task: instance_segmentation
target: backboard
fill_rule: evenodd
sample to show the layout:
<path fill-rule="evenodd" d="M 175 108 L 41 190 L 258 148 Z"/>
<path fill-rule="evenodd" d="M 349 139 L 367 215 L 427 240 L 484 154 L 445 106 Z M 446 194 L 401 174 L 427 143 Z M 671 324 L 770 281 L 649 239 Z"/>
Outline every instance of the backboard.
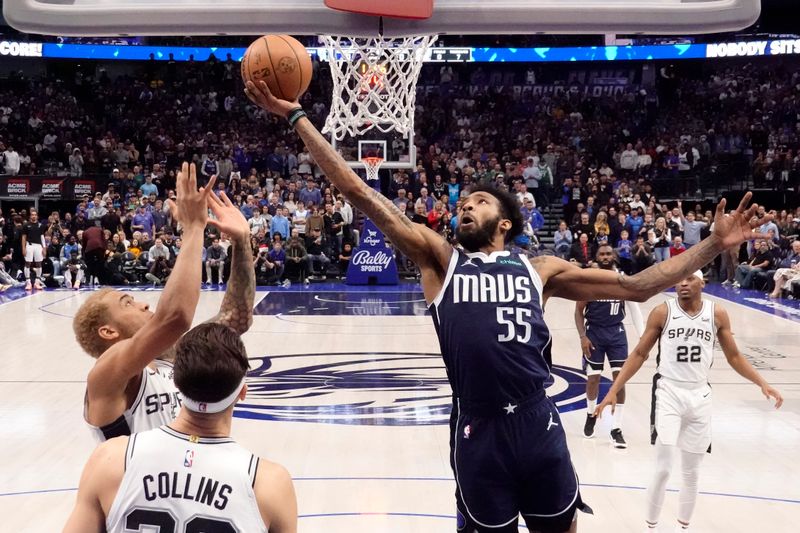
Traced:
<path fill-rule="evenodd" d="M 641 33 L 670 34 L 710 33 L 739 30 L 755 22 L 760 12 L 760 0 L 562 0 L 435 0 L 431 16 L 423 20 L 377 17 L 331 9 L 321 0 L 3 0 L 3 15 L 11 26 L 22 32 L 68 36 L 155 35 L 257 35 L 271 33 L 285 33 L 297 35 L 329 34 L 333 35 L 376 36 L 382 23 L 382 35 L 389 37 L 424 34 L 521 34 L 544 33 L 576 34 Z"/>

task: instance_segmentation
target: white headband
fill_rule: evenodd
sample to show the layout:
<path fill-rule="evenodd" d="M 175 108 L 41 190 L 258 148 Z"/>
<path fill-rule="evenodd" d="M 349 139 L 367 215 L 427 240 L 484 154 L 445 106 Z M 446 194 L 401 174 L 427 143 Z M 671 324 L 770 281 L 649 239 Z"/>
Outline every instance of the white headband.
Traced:
<path fill-rule="evenodd" d="M 697 270 L 697 271 L 693 273 L 693 277 L 694 276 L 698 277 L 701 281 L 704 281 L 704 277 L 702 272 L 701 270 Z"/>
<path fill-rule="evenodd" d="M 228 396 L 216 402 L 201 402 L 188 398 L 185 394 L 183 395 L 182 404 L 191 411 L 201 413 L 218 413 L 223 411 L 232 405 L 237 398 L 245 384 L 244 377 L 239 386 Z"/>

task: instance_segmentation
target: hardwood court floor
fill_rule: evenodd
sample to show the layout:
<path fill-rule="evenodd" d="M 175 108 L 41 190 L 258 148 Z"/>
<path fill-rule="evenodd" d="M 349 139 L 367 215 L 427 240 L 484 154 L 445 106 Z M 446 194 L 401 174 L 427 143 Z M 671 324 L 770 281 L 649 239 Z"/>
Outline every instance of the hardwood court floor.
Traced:
<path fill-rule="evenodd" d="M 252 451 L 284 464 L 296 479 L 301 532 L 446 532 L 455 530 L 452 474 L 449 467 L 447 425 L 449 393 L 432 325 L 416 285 L 360 290 L 326 284 L 308 290 L 294 289 L 258 293 L 254 326 L 244 337 L 251 359 L 250 396 L 237 412 L 232 435 Z M 81 417 L 84 380 L 93 360 L 81 353 L 72 336 L 71 319 L 87 292 L 47 291 L 0 304 L 0 369 L 0 532 L 59 532 L 72 505 L 81 469 L 94 445 Z M 735 298 L 742 304 L 711 297 L 728 308 L 739 347 L 786 397 L 785 407 L 776 412 L 753 385 L 747 384 L 728 367 L 721 352 L 716 353 L 711 377 L 714 388 L 714 446 L 702 467 L 699 502 L 693 524 L 695 532 L 797 532 L 800 521 L 800 332 L 797 305 L 770 306 L 758 293 L 733 293 L 709 286 L 708 291 Z M 584 389 L 572 303 L 556 299 L 549 302 L 545 316 L 554 337 L 554 383 L 548 392 L 559 404 L 585 500 L 595 509 L 595 515 L 580 517 L 580 532 L 635 532 L 643 530 L 644 489 L 650 476 L 654 453 L 648 439 L 650 383 L 655 361 L 648 361 L 629 387 L 624 429 L 630 448 L 614 451 L 607 440 L 608 420 L 601 420 L 595 440 L 582 439 Z M 203 292 L 195 318 L 199 322 L 215 314 L 223 293 Z M 662 518 L 662 531 L 673 531 L 677 494 L 669 493 Z M 155 305 L 160 291 L 142 291 L 133 295 Z M 670 295 L 662 294 L 641 306 L 644 314 Z M 628 328 L 629 343 L 636 343 L 633 327 Z M 677 488 L 677 466 L 669 487 Z"/>

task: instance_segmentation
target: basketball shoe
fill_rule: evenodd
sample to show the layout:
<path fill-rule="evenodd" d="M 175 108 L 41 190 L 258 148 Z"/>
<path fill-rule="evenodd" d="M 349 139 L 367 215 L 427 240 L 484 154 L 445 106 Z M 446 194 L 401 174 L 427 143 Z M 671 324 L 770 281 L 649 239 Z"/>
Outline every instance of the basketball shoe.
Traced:
<path fill-rule="evenodd" d="M 623 449 L 627 448 L 627 444 L 623 436 L 621 429 L 617 428 L 616 429 L 612 429 L 610 433 L 610 437 L 611 441 L 615 448 Z"/>
<path fill-rule="evenodd" d="M 585 438 L 589 439 L 594 437 L 595 427 L 597 417 L 596 417 L 588 413 L 584 427 L 584 434 Z"/>

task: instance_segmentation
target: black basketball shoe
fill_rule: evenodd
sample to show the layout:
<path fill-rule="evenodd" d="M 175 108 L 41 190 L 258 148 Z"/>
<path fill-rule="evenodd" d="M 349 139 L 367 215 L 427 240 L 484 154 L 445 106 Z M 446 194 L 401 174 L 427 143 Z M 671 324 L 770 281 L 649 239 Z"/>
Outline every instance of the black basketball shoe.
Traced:
<path fill-rule="evenodd" d="M 623 436 L 621 429 L 617 428 L 611 430 L 610 435 L 611 441 L 615 448 L 623 449 L 627 448 L 627 444 Z"/>
<path fill-rule="evenodd" d="M 595 426 L 597 418 L 598 417 L 588 414 L 586 420 L 584 427 L 584 434 L 585 438 L 594 438 Z"/>

